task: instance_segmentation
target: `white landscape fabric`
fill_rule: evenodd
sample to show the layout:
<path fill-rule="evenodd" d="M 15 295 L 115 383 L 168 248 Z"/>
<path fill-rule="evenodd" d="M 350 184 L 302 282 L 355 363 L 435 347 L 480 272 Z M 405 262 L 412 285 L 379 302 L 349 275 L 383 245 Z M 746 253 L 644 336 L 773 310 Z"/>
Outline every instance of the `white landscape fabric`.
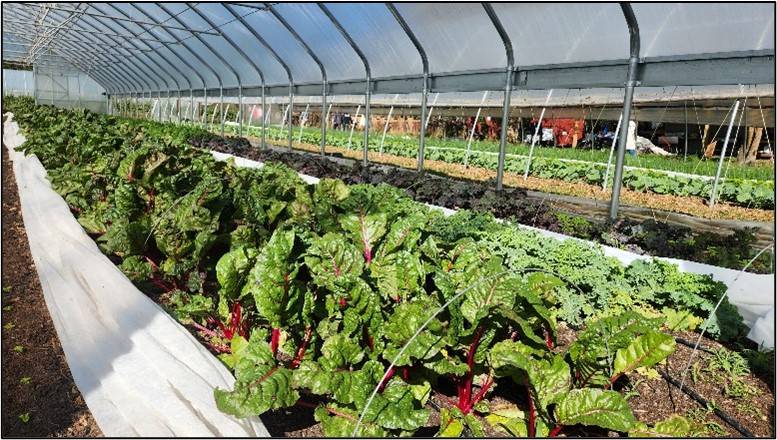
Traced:
<path fill-rule="evenodd" d="M 269 433 L 258 418 L 239 420 L 220 412 L 215 406 L 213 387 L 231 388 L 235 380 L 226 367 L 210 353 L 183 327 L 135 287 L 99 249 L 74 218 L 64 200 L 50 187 L 45 170 L 37 158 L 13 150 L 25 141 L 9 114 L 3 128 L 3 143 L 8 147 L 18 187 L 24 223 L 46 303 L 75 381 L 102 432 L 109 437 L 143 436 L 148 437 L 204 437 L 209 436 L 268 437 Z"/>
<path fill-rule="evenodd" d="M 656 259 L 676 264 L 681 271 L 709 275 L 728 286 L 728 300 L 736 307 L 743 318 L 745 323 L 751 330 L 747 337 L 766 348 L 774 348 L 774 318 L 775 278 L 774 274 L 755 274 L 694 262 L 671 258 L 659 257 Z M 604 254 L 617 259 L 624 265 L 628 265 L 637 259 L 648 260 L 656 257 L 640 255 L 612 247 L 601 245 Z M 233 157 L 237 166 L 256 168 L 262 167 L 263 163 L 211 150 L 212 155 L 218 160 L 227 160 Z M 522 228 L 532 230 L 544 236 L 559 240 L 578 239 L 573 237 L 524 225 L 518 224 Z M 307 182 L 315 184 L 320 179 L 300 173 L 301 178 Z M 441 210 L 447 215 L 454 214 L 454 210 L 432 205 L 427 205 L 433 208 Z"/>

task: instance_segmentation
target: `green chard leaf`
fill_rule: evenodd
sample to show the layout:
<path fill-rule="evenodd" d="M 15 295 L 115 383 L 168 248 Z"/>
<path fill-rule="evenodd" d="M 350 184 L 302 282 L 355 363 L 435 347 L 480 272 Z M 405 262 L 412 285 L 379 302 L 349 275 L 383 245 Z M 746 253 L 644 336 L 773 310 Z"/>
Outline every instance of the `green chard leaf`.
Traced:
<path fill-rule="evenodd" d="M 556 421 L 563 425 L 572 425 L 579 424 L 596 426 L 621 432 L 627 432 L 632 428 L 636 421 L 628 404 L 621 394 L 615 391 L 609 391 L 598 389 L 586 388 L 572 390 L 558 404 L 556 408 Z"/>
<path fill-rule="evenodd" d="M 347 232 L 351 234 L 351 238 L 359 247 L 366 263 L 369 265 L 374 257 L 374 252 L 377 242 L 386 234 L 387 217 L 385 213 L 373 214 L 367 214 L 363 211 L 358 214 L 354 214 L 343 217 L 340 222 L 343 229 Z"/>
<path fill-rule="evenodd" d="M 294 405 L 299 398 L 298 392 L 292 388 L 292 371 L 277 364 L 267 343 L 261 340 L 251 338 L 249 346 L 242 351 L 242 355 L 235 365 L 235 372 L 236 380 L 233 391 L 227 391 L 217 388 L 214 391 L 217 407 L 223 412 L 241 418 L 258 415 L 270 410 Z"/>
<path fill-rule="evenodd" d="M 247 282 L 243 289 L 244 294 L 249 294 L 253 296 L 259 316 L 267 320 L 272 328 L 280 328 L 291 318 L 298 309 L 302 291 L 296 278 L 300 265 L 295 261 L 294 254 L 295 235 L 294 231 L 276 230 L 269 241 L 261 250 L 252 269 L 249 274 Z"/>
<path fill-rule="evenodd" d="M 653 331 L 651 331 L 634 339 L 628 346 L 617 351 L 615 357 L 613 374 L 618 374 L 627 373 L 639 367 L 650 367 L 665 359 L 674 352 L 676 344 L 673 336 Z"/>

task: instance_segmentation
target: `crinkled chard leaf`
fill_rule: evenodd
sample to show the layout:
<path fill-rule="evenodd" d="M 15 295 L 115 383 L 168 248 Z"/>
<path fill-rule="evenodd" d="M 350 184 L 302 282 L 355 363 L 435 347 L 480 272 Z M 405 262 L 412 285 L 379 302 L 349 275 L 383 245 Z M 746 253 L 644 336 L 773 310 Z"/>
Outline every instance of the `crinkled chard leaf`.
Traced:
<path fill-rule="evenodd" d="M 262 248 L 250 273 L 243 292 L 252 295 L 256 305 L 258 314 L 270 323 L 272 328 L 281 328 L 297 309 L 301 294 L 301 290 L 296 279 L 299 266 L 293 255 L 295 240 L 295 231 L 276 230 L 267 244 Z"/>
<path fill-rule="evenodd" d="M 556 408 L 556 421 L 564 426 L 579 424 L 596 426 L 621 432 L 628 432 L 636 421 L 628 404 L 619 392 L 588 388 L 584 389 L 576 389 L 569 392 L 564 399 L 559 402 Z"/>
<path fill-rule="evenodd" d="M 278 365 L 273 357 L 269 347 L 265 342 L 252 339 L 249 346 L 245 351 L 235 367 L 236 382 L 232 391 L 227 391 L 217 388 L 214 391 L 217 407 L 225 413 L 242 418 L 261 414 L 272 409 L 287 407 L 294 405 L 299 398 L 298 392 L 292 388 L 292 374 L 291 370 Z"/>

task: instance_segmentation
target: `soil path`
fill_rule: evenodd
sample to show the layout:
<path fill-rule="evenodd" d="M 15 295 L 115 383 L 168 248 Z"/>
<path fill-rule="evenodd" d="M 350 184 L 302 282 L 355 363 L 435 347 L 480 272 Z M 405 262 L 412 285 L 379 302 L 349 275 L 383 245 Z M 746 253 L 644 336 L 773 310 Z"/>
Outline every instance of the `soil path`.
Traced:
<path fill-rule="evenodd" d="M 44 300 L 36 270 L 32 259 L 22 218 L 17 187 L 10 159 L 6 147 L 2 146 L 2 289 L 1 297 L 2 317 L 2 437 L 98 437 L 103 436 L 74 382 Z"/>

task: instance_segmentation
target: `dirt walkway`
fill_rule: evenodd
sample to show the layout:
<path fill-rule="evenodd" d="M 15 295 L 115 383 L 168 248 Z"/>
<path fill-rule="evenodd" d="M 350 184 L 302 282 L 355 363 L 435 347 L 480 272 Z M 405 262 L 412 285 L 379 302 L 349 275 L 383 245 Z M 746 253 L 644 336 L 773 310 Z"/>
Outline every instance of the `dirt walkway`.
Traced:
<path fill-rule="evenodd" d="M 100 437 L 102 433 L 91 414 L 73 380 L 43 297 L 36 270 L 30 252 L 27 238 L 22 219 L 17 188 L 9 155 L 4 145 L 2 151 L 2 392 L 2 437 Z"/>

